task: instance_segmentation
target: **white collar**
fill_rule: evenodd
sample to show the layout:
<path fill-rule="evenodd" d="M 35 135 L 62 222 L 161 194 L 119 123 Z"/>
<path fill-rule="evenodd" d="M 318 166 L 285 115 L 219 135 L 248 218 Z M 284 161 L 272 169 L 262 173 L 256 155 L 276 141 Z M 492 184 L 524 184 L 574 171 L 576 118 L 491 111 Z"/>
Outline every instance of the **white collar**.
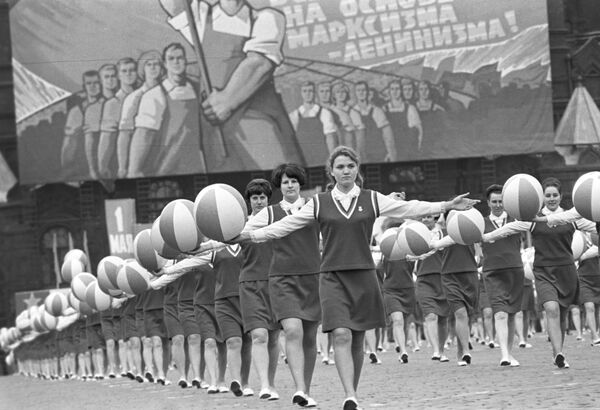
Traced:
<path fill-rule="evenodd" d="M 280 203 L 280 205 L 283 210 L 287 212 L 290 211 L 290 212 L 295 211 L 301 208 L 305 203 L 304 198 L 300 197 L 293 203 L 288 202 L 284 198 Z"/>
<path fill-rule="evenodd" d="M 331 192 L 333 198 L 338 201 L 342 202 L 346 199 L 351 199 L 356 197 L 360 194 L 361 190 L 359 186 L 355 184 L 354 184 L 353 188 L 347 193 L 344 193 L 340 191 L 336 185 Z"/>
<path fill-rule="evenodd" d="M 310 109 L 306 109 L 304 105 L 299 106 L 298 111 L 301 116 L 305 116 L 310 118 L 312 117 L 316 117 L 317 113 L 318 113 L 320 108 L 321 108 L 318 104 L 314 103 Z"/>
<path fill-rule="evenodd" d="M 545 206 L 542 208 L 542 212 L 544 215 L 548 215 L 556 213 L 563 212 L 563 208 L 559 206 L 555 211 L 551 211 Z"/>
<path fill-rule="evenodd" d="M 492 213 L 490 213 L 489 218 L 492 222 L 502 221 L 503 223 L 505 222 L 507 218 L 507 214 L 504 210 L 500 216 L 496 216 Z"/>

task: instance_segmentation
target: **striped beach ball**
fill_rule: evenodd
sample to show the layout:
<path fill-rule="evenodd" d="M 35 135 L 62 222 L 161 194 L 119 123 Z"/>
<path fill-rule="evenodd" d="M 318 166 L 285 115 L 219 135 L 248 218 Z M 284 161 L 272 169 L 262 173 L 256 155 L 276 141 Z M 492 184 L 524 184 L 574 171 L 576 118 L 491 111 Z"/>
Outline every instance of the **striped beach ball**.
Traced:
<path fill-rule="evenodd" d="M 80 301 L 79 305 L 78 305 L 76 310 L 81 314 L 86 315 L 90 315 L 94 313 L 94 311 L 88 303 L 84 301 Z"/>
<path fill-rule="evenodd" d="M 198 248 L 203 238 L 194 220 L 193 210 L 194 206 L 194 202 L 184 199 L 177 199 L 167 204 L 161 212 L 159 226 L 160 234 L 167 245 L 181 252 L 188 252 Z"/>
<path fill-rule="evenodd" d="M 468 210 L 460 211 L 453 210 L 449 212 L 447 223 L 447 230 L 448 234 L 457 244 L 468 245 L 481 241 L 485 226 L 484 218 L 480 212 L 477 209 L 473 208 Z"/>
<path fill-rule="evenodd" d="M 97 282 L 93 282 L 88 285 L 85 294 L 85 300 L 88 305 L 92 308 L 99 311 L 103 311 L 108 310 L 111 306 L 111 296 L 102 291 L 99 286 Z"/>
<path fill-rule="evenodd" d="M 65 262 L 69 260 L 76 260 L 80 261 L 83 265 L 87 267 L 89 261 L 87 256 L 85 252 L 79 249 L 72 249 L 66 253 L 64 257 L 63 262 Z"/>
<path fill-rule="evenodd" d="M 589 244 L 585 234 L 579 230 L 575 230 L 572 240 L 571 247 L 573 255 L 574 260 L 578 260 L 589 247 Z"/>
<path fill-rule="evenodd" d="M 58 291 L 51 292 L 45 299 L 44 303 L 46 311 L 50 314 L 54 316 L 61 316 L 64 310 L 68 305 L 68 300 L 64 293 Z"/>
<path fill-rule="evenodd" d="M 593 171 L 580 176 L 574 184 L 572 195 L 572 201 L 578 213 L 585 218 L 596 222 L 600 222 L 600 171 Z"/>
<path fill-rule="evenodd" d="M 85 264 L 78 259 L 69 259 L 64 261 L 61 268 L 61 275 L 63 282 L 70 283 L 75 276 L 85 271 Z"/>
<path fill-rule="evenodd" d="M 400 247 L 397 240 L 398 232 L 400 228 L 396 227 L 393 227 L 388 229 L 383 233 L 379 239 L 379 246 L 382 253 L 386 259 L 392 261 L 405 259 L 406 255 L 405 251 Z"/>
<path fill-rule="evenodd" d="M 416 221 L 408 221 L 399 228 L 397 239 L 398 245 L 403 252 L 408 255 L 418 256 L 428 252 L 430 249 L 429 244 L 432 239 L 431 231 L 423 223 Z"/>
<path fill-rule="evenodd" d="M 91 273 L 83 272 L 74 277 L 71 283 L 71 290 L 76 298 L 81 301 L 85 301 L 85 292 L 89 284 L 96 281 L 96 279 Z"/>
<path fill-rule="evenodd" d="M 134 240 L 134 252 L 135 258 L 140 265 L 152 273 L 161 269 L 166 264 L 167 260 L 159 255 L 153 247 L 151 237 L 151 229 L 145 229 L 137 234 Z"/>
<path fill-rule="evenodd" d="M 40 325 L 47 330 L 55 330 L 58 324 L 58 318 L 48 312 L 44 310 L 40 313 Z"/>
<path fill-rule="evenodd" d="M 79 306 L 81 301 L 77 298 L 75 296 L 72 292 L 71 290 L 67 295 L 67 299 L 70 306 L 71 307 L 77 311 L 79 312 Z"/>
<path fill-rule="evenodd" d="M 504 208 L 510 216 L 518 220 L 527 221 L 533 219 L 543 206 L 543 190 L 541 185 L 537 179 L 530 175 L 526 174 L 516 174 L 511 177 L 505 182 L 502 192 L 502 199 Z"/>
<path fill-rule="evenodd" d="M 111 290 L 118 290 L 117 281 L 117 274 L 119 270 L 123 265 L 125 263 L 123 259 L 117 256 L 107 256 L 100 260 L 97 267 L 97 276 L 98 284 L 101 290 L 107 293 Z"/>
<path fill-rule="evenodd" d="M 119 271 L 117 278 L 118 288 L 126 294 L 134 295 L 138 295 L 143 293 L 148 290 L 151 274 L 136 261 L 129 261 Z"/>
<path fill-rule="evenodd" d="M 180 253 L 179 251 L 166 244 L 160 232 L 160 217 L 154 221 L 151 230 L 151 242 L 154 249 L 158 255 L 168 260 L 171 259 L 175 259 Z"/>
<path fill-rule="evenodd" d="M 220 242 L 227 241 L 239 235 L 245 225 L 248 215 L 247 206 L 242 195 L 234 188 L 226 184 L 212 184 L 202 189 L 197 196 L 195 200 L 193 213 L 198 227 L 201 232 L 209 238 Z"/>

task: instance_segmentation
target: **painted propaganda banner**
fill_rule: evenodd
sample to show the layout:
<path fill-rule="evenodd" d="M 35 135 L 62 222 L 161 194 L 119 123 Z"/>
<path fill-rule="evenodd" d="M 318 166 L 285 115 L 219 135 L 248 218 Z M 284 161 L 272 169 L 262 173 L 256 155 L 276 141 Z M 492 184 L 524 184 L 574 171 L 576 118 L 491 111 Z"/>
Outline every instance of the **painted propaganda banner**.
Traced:
<path fill-rule="evenodd" d="M 339 143 L 356 148 L 365 163 L 396 162 L 546 152 L 552 151 L 553 132 L 546 0 L 248 0 L 210 1 L 187 0 L 55 0 L 51 2 L 17 0 L 10 11 L 21 183 L 91 180 L 271 169 L 284 161 L 309 166 L 323 165 L 329 152 Z"/>

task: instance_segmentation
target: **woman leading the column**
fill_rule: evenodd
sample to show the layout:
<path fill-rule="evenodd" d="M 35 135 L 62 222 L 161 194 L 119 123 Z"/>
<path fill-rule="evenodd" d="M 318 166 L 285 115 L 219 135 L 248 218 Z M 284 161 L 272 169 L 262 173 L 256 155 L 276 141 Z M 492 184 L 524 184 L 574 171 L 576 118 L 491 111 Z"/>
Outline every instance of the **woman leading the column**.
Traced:
<path fill-rule="evenodd" d="M 268 226 L 249 233 L 242 233 L 235 241 L 253 240 L 258 241 L 281 238 L 316 221 L 323 237 L 323 250 L 321 260 L 320 294 L 324 332 L 333 332 L 336 365 L 346 396 L 343 406 L 345 410 L 358 409 L 356 393 L 363 362 L 363 347 L 365 331 L 371 329 L 385 326 L 383 302 L 369 245 L 374 221 L 379 216 L 388 216 L 398 218 L 415 218 L 429 214 L 437 214 L 449 209 L 467 209 L 477 202 L 462 195 L 449 202 L 432 203 L 428 202 L 395 200 L 377 192 L 361 188 L 362 180 L 359 171 L 360 164 L 358 156 L 351 148 L 340 146 L 331 153 L 327 163 L 328 175 L 331 179 L 332 190 L 318 194 L 298 211 Z"/>

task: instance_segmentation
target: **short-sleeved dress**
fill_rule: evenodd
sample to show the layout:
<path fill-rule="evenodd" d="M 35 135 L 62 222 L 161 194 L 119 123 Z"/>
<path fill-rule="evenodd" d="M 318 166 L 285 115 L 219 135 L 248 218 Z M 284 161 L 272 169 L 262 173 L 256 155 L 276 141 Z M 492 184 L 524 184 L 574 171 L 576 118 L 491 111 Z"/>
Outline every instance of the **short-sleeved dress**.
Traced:
<path fill-rule="evenodd" d="M 272 241 L 273 254 L 269 268 L 269 292 L 275 317 L 279 321 L 289 318 L 295 318 L 307 321 L 317 322 L 321 320 L 321 309 L 319 297 L 319 278 L 321 257 L 319 247 L 319 225 L 315 222 L 276 241 Z M 269 223 L 277 221 L 290 214 L 290 211 L 286 211 L 279 204 L 268 207 Z"/>
<path fill-rule="evenodd" d="M 383 284 L 383 295 L 386 314 L 389 315 L 395 312 L 401 312 L 407 315 L 414 314 L 416 305 L 415 286 L 412 275 L 414 263 L 403 260 L 389 261 L 391 260 L 384 260 L 385 278 Z"/>
<path fill-rule="evenodd" d="M 260 328 L 271 330 L 275 330 L 279 328 L 272 309 L 269 293 L 268 271 L 271 263 L 272 251 L 272 247 L 271 242 L 255 243 L 250 242 L 241 245 L 243 258 L 242 266 L 239 278 L 239 294 L 243 326 L 245 332 Z"/>
<path fill-rule="evenodd" d="M 442 284 L 451 312 L 455 312 L 459 309 L 464 307 L 470 316 L 474 315 L 478 306 L 479 286 L 477 272 L 477 265 L 475 259 L 475 250 L 473 245 L 468 245 L 454 244 L 443 249 L 442 256 L 441 276 Z"/>
<path fill-rule="evenodd" d="M 215 291 L 216 275 L 212 265 L 202 265 L 196 284 L 194 295 L 194 311 L 197 323 L 200 329 L 201 340 L 214 339 L 221 342 L 219 327 L 216 319 L 215 310 Z"/>
<path fill-rule="evenodd" d="M 343 205 L 328 192 L 315 195 L 315 213 L 323 238 L 323 248 L 319 294 L 321 301 L 323 331 L 328 332 L 338 328 L 346 328 L 357 331 L 364 331 L 385 326 L 385 316 L 382 295 L 370 249 L 370 240 L 374 221 L 380 215 L 375 191 L 361 190 L 359 195 L 353 198 L 348 209 L 344 209 Z"/>
<path fill-rule="evenodd" d="M 558 302 L 564 309 L 578 302 L 579 288 L 579 283 L 573 257 L 571 246 L 573 235 L 576 229 L 576 225 L 572 223 L 550 227 L 547 223 L 534 223 L 531 228 L 533 245 L 535 249 L 533 268 L 535 279 L 535 285 L 538 297 L 538 304 L 542 306 L 549 301 Z"/>
<path fill-rule="evenodd" d="M 243 257 L 240 246 L 228 246 L 218 251 L 213 252 L 212 261 L 213 266 L 216 273 L 215 296 L 215 313 L 223 342 L 232 337 L 244 337 L 242 317 L 239 296 L 239 277 L 241 268 L 243 261 Z"/>
<path fill-rule="evenodd" d="M 450 313 L 450 309 L 442 286 L 441 277 L 442 254 L 438 251 L 424 259 L 417 262 L 417 267 L 416 296 L 424 317 L 430 314 L 434 314 L 440 317 L 447 317 Z M 441 233 L 438 229 L 431 232 L 437 239 L 441 239 Z"/>
<path fill-rule="evenodd" d="M 488 243 L 482 243 L 483 259 L 483 269 L 482 276 L 490 306 L 494 313 L 499 312 L 516 313 L 521 310 L 524 284 L 524 273 L 520 250 L 522 245 L 519 233 Z M 500 227 L 488 217 L 485 220 L 485 234 Z M 512 218 L 508 217 L 506 221 L 511 222 Z"/>

